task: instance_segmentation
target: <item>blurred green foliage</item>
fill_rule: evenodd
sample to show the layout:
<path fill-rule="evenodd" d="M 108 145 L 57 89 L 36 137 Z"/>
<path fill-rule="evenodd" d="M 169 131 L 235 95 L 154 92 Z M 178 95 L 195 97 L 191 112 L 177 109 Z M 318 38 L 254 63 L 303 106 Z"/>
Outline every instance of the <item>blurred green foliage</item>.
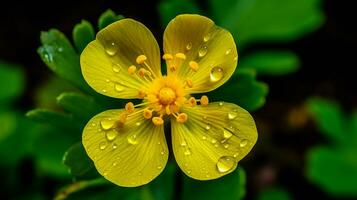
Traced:
<path fill-rule="evenodd" d="M 285 190 L 280 188 L 270 188 L 268 189 L 263 191 L 258 194 L 257 199 L 258 200 L 291 200 L 293 199 L 289 193 Z"/>
<path fill-rule="evenodd" d="M 307 108 L 314 117 L 317 126 L 320 132 L 327 140 L 327 144 L 316 146 L 308 152 L 307 159 L 307 175 L 310 180 L 328 193 L 336 196 L 340 195 L 347 196 L 357 196 L 357 186 L 356 182 L 357 178 L 357 161 L 356 157 L 357 147 L 357 113 L 356 111 L 349 115 L 342 112 L 340 106 L 336 103 L 318 98 L 312 98 L 307 103 Z"/>

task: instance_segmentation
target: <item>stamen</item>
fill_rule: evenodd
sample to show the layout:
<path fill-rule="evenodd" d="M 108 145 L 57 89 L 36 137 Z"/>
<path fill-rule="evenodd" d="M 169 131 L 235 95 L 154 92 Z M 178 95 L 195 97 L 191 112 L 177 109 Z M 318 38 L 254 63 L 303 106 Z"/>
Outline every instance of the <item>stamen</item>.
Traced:
<path fill-rule="evenodd" d="M 154 117 L 153 116 L 152 121 L 154 124 L 154 125 L 158 125 L 156 126 L 161 125 L 164 123 L 164 122 L 162 118 L 160 117 Z"/>
<path fill-rule="evenodd" d="M 140 55 L 136 58 L 136 62 L 139 64 L 143 64 L 147 59 L 148 58 L 144 55 Z"/>
<path fill-rule="evenodd" d="M 132 113 L 134 110 L 134 104 L 132 102 L 128 102 L 125 106 L 125 109 L 128 113 Z"/>
<path fill-rule="evenodd" d="M 177 119 L 176 117 L 177 122 L 181 123 L 185 123 L 187 121 L 188 117 L 186 113 L 180 113 L 179 115 L 178 113 Z"/>
<path fill-rule="evenodd" d="M 136 71 L 136 66 L 132 65 L 128 68 L 128 73 L 131 75 L 135 73 Z"/>
<path fill-rule="evenodd" d="M 138 94 L 138 97 L 142 99 L 145 98 L 146 94 L 145 91 L 141 90 L 140 90 Z"/>
<path fill-rule="evenodd" d="M 128 115 L 125 113 L 121 113 L 123 114 L 120 114 L 119 118 L 119 122 L 122 124 L 125 124 L 126 120 Z"/>
<path fill-rule="evenodd" d="M 191 79 L 187 79 L 186 82 L 186 83 L 189 88 L 192 88 L 193 87 L 193 83 Z"/>
<path fill-rule="evenodd" d="M 169 105 L 168 104 L 165 108 L 166 114 L 169 115 L 171 114 L 171 110 Z"/>
<path fill-rule="evenodd" d="M 140 68 L 138 72 L 139 76 L 144 77 L 146 74 L 147 70 L 143 69 L 145 68 Z"/>
<path fill-rule="evenodd" d="M 178 53 L 174 56 L 177 58 L 184 60 L 186 59 L 186 55 L 183 53 Z"/>
<path fill-rule="evenodd" d="M 164 54 L 162 57 L 163 59 L 168 61 L 169 60 L 173 60 L 173 56 L 170 54 Z"/>
<path fill-rule="evenodd" d="M 196 99 L 194 97 L 190 97 L 188 101 L 189 105 L 192 107 L 196 106 L 197 104 Z"/>
<path fill-rule="evenodd" d="M 174 65 L 170 65 L 169 68 L 172 72 L 175 72 L 176 70 L 176 66 Z"/>
<path fill-rule="evenodd" d="M 151 110 L 147 108 L 143 111 L 143 115 L 145 119 L 150 119 L 152 116 L 152 110 Z"/>
<path fill-rule="evenodd" d="M 197 62 L 193 61 L 191 61 L 189 62 L 189 66 L 195 73 L 197 71 L 199 67 Z"/>
<path fill-rule="evenodd" d="M 203 95 L 200 100 L 200 104 L 203 106 L 207 106 L 209 104 L 209 100 L 207 96 L 205 95 Z"/>

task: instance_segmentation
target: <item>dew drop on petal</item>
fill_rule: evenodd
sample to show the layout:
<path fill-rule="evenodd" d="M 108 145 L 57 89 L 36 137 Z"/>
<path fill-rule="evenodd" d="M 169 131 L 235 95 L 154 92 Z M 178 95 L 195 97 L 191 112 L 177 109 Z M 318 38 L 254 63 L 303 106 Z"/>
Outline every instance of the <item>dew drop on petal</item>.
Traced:
<path fill-rule="evenodd" d="M 231 120 L 235 119 L 238 115 L 237 111 L 235 110 L 228 112 L 228 119 Z"/>
<path fill-rule="evenodd" d="M 246 146 L 248 144 L 248 140 L 244 139 L 242 141 L 241 139 L 240 146 L 241 148 L 242 146 L 242 148 Z"/>
<path fill-rule="evenodd" d="M 192 47 L 192 43 L 190 41 L 188 44 L 187 42 L 186 49 L 186 50 L 190 50 Z"/>
<path fill-rule="evenodd" d="M 106 53 L 110 56 L 113 56 L 117 53 L 118 49 L 116 44 L 114 43 L 116 42 L 112 42 L 108 44 L 105 49 Z"/>
<path fill-rule="evenodd" d="M 183 140 L 180 145 L 183 146 L 187 146 L 187 144 L 185 140 Z"/>
<path fill-rule="evenodd" d="M 207 124 L 205 127 L 206 130 L 210 130 L 211 126 Z"/>
<path fill-rule="evenodd" d="M 116 138 L 118 133 L 117 132 L 116 130 L 111 130 L 107 132 L 106 131 L 106 136 L 107 140 L 111 141 L 115 139 Z"/>
<path fill-rule="evenodd" d="M 212 82 L 216 82 L 222 79 L 223 75 L 223 69 L 219 67 L 216 67 L 212 68 L 212 69 L 210 73 L 210 81 Z"/>
<path fill-rule="evenodd" d="M 210 33 L 207 33 L 203 38 L 204 43 L 205 42 L 209 41 L 211 36 L 210 37 Z"/>
<path fill-rule="evenodd" d="M 237 61 L 238 60 L 238 56 L 235 56 L 234 59 L 234 61 Z"/>
<path fill-rule="evenodd" d="M 104 150 L 106 148 L 107 144 L 106 142 L 101 142 L 99 145 L 100 150 Z"/>
<path fill-rule="evenodd" d="M 138 142 L 136 138 L 136 135 L 135 134 L 133 135 L 128 136 L 127 140 L 128 142 L 129 143 L 133 145 L 139 144 L 138 143 Z"/>
<path fill-rule="evenodd" d="M 112 146 L 113 149 L 117 149 L 117 144 L 115 143 L 113 143 Z"/>
<path fill-rule="evenodd" d="M 208 50 L 207 45 L 206 47 L 205 45 L 201 47 L 198 52 L 199 57 L 204 57 L 207 53 L 207 48 Z"/>
<path fill-rule="evenodd" d="M 231 53 L 232 49 L 227 49 L 225 53 L 227 55 L 229 55 Z"/>
<path fill-rule="evenodd" d="M 118 83 L 117 82 L 114 86 L 115 91 L 120 92 L 121 92 L 125 89 L 124 86 Z"/>
<path fill-rule="evenodd" d="M 191 155 L 191 151 L 188 149 L 187 148 L 184 152 L 184 155 L 189 156 L 187 155 Z"/>
<path fill-rule="evenodd" d="M 104 130 L 108 130 L 112 128 L 113 128 L 113 127 L 115 123 L 115 121 L 104 119 L 106 120 L 102 120 L 100 123 L 102 129 Z"/>
<path fill-rule="evenodd" d="M 113 72 L 117 73 L 120 72 L 120 66 L 118 64 L 114 63 L 112 68 Z"/>
<path fill-rule="evenodd" d="M 223 136 L 226 140 L 227 139 L 231 138 L 233 134 L 229 131 L 225 130 L 223 130 Z"/>
<path fill-rule="evenodd" d="M 218 161 L 216 165 L 218 171 L 222 173 L 228 172 L 229 171 L 233 169 L 236 164 L 236 163 L 233 157 L 227 156 L 222 156 Z"/>

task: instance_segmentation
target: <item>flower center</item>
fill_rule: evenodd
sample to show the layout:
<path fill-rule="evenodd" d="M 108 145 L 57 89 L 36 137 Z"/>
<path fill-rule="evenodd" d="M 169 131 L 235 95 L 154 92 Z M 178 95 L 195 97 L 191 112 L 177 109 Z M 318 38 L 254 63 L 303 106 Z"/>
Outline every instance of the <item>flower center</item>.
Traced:
<path fill-rule="evenodd" d="M 173 89 L 168 87 L 162 87 L 164 88 L 160 89 L 158 97 L 161 104 L 166 105 L 173 103 L 175 101 L 176 95 Z"/>

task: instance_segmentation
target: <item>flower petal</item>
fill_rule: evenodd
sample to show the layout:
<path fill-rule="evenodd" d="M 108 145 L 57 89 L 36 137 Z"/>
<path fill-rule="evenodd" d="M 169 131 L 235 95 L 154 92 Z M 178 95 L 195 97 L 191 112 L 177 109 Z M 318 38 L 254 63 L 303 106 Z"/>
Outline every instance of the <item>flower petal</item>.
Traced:
<path fill-rule="evenodd" d="M 185 174 L 195 179 L 202 180 L 206 180 L 218 178 L 231 172 L 237 167 L 237 162 L 247 155 L 257 141 L 257 130 L 253 119 L 249 113 L 242 108 L 234 104 L 220 102 L 222 103 L 212 103 L 207 106 L 196 106 L 192 108 L 186 108 L 181 111 L 188 115 L 188 120 L 184 123 L 180 123 L 172 119 L 172 141 L 175 158 L 178 164 Z"/>
<path fill-rule="evenodd" d="M 146 184 L 159 175 L 163 170 L 167 162 L 168 156 L 168 149 L 165 138 L 163 126 L 156 126 L 149 120 L 145 120 L 141 112 L 128 116 L 126 123 L 123 126 L 116 122 L 123 110 L 108 110 L 97 115 L 90 120 L 84 129 L 82 137 L 83 144 L 89 156 L 93 161 L 99 173 L 112 182 L 120 186 L 129 187 L 133 187 Z"/>
<path fill-rule="evenodd" d="M 113 23 L 100 31 L 97 35 L 95 40 L 89 43 L 81 54 L 80 62 L 83 76 L 89 85 L 98 92 L 104 95 L 117 98 L 138 98 L 138 91 L 147 89 L 149 81 L 148 77 L 141 77 L 136 74 L 129 74 L 128 69 L 130 66 L 135 65 L 138 72 L 141 67 L 150 72 L 152 77 L 161 76 L 160 51 L 157 43 L 151 32 L 142 24 L 132 19 L 123 19 Z M 135 61 L 139 55 L 144 55 L 147 57 L 146 64 L 139 64 Z"/>
<path fill-rule="evenodd" d="M 225 83 L 230 77 L 236 68 L 238 56 L 236 46 L 232 35 L 226 30 L 215 25 L 213 21 L 203 16 L 191 14 L 186 14 L 175 17 L 168 25 L 164 34 L 164 53 L 174 55 L 178 53 L 184 53 L 186 57 L 186 60 L 175 56 L 173 60 L 167 60 L 168 73 L 177 73 L 183 80 L 190 79 L 193 84 L 193 88 L 187 88 L 190 93 L 201 93 L 211 91 Z M 198 65 L 197 71 L 195 73 L 190 67 L 190 62 L 195 61 Z M 170 71 L 171 66 L 176 66 L 176 72 Z"/>

